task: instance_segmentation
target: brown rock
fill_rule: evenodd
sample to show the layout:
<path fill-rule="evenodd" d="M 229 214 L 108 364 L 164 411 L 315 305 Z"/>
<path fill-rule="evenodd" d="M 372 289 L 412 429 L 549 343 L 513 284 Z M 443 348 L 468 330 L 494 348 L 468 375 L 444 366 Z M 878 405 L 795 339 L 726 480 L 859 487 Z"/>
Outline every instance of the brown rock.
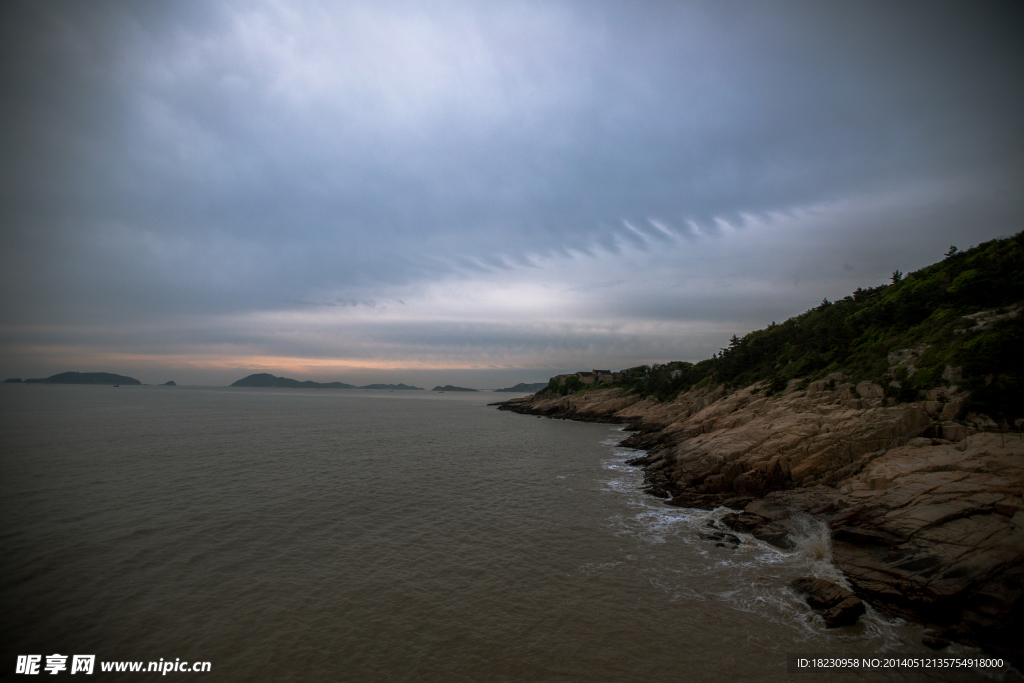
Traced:
<path fill-rule="evenodd" d="M 730 513 L 722 517 L 722 523 L 734 530 L 743 533 L 752 533 L 766 524 L 768 520 L 757 515 L 744 513 L 740 514 L 734 513 Z"/>
<path fill-rule="evenodd" d="M 966 430 L 965 426 L 954 422 L 945 422 L 942 426 L 942 438 L 946 440 L 955 442 L 964 440 L 966 437 Z"/>
<path fill-rule="evenodd" d="M 836 540 L 840 540 L 859 545 L 880 545 L 890 547 L 894 547 L 900 544 L 902 540 L 896 537 L 886 533 L 853 527 L 843 526 L 833 530 L 833 536 Z"/>
<path fill-rule="evenodd" d="M 966 400 L 959 398 L 955 398 L 944 405 L 938 418 L 945 421 L 955 420 L 962 415 Z"/>
<path fill-rule="evenodd" d="M 997 513 L 1012 517 L 1020 510 L 1022 506 L 1020 498 L 1009 497 L 996 502 L 993 506 Z"/>
<path fill-rule="evenodd" d="M 779 548 L 787 550 L 792 549 L 795 545 L 792 539 L 792 529 L 786 524 L 779 522 L 770 522 L 752 531 L 754 537 Z"/>
<path fill-rule="evenodd" d="M 865 611 L 865 607 L 862 601 L 850 591 L 834 583 L 825 580 L 806 577 L 793 581 L 791 585 L 797 592 L 803 596 L 810 607 L 820 613 L 828 628 L 850 625 L 856 622 Z"/>
<path fill-rule="evenodd" d="M 875 383 L 865 381 L 857 384 L 856 389 L 859 396 L 864 399 L 880 399 L 884 397 L 884 391 L 883 387 Z"/>

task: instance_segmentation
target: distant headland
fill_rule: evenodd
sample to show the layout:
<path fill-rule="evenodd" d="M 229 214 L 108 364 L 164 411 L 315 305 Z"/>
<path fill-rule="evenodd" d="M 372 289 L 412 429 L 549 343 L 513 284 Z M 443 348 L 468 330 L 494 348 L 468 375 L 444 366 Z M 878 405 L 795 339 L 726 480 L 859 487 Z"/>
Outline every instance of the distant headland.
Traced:
<path fill-rule="evenodd" d="M 791 584 L 829 627 L 856 622 L 866 600 L 888 616 L 915 619 L 930 626 L 921 642 L 937 650 L 957 641 L 1024 665 L 1024 643 L 1019 636 L 1024 619 L 1024 354 L 1024 232 L 962 251 L 951 245 L 943 260 L 905 276 L 896 270 L 888 283 L 821 304 L 793 318 L 730 340 L 728 346 L 705 361 L 643 365 L 612 373 L 597 370 L 553 377 L 537 394 L 495 404 L 502 409 L 529 415 L 624 424 L 635 433 L 618 445 L 646 452 L 626 462 L 644 469 L 645 491 L 681 508 L 732 509 L 704 539 L 726 548 L 749 542 L 737 533 L 791 550 L 812 519 L 828 540 L 831 557 L 852 589 L 809 576 Z"/>
<path fill-rule="evenodd" d="M 539 383 L 519 383 L 512 387 L 493 390 L 496 392 L 513 392 L 534 393 L 546 388 L 548 386 L 548 382 L 543 382 Z"/>
<path fill-rule="evenodd" d="M 311 381 L 299 381 L 291 378 L 277 377 L 268 373 L 259 373 L 250 375 L 231 384 L 232 387 L 266 387 L 291 388 L 340 389 L 389 390 L 423 390 L 423 388 L 401 384 L 373 384 L 362 386 L 357 386 L 340 382 L 323 383 Z"/>
<path fill-rule="evenodd" d="M 45 378 L 24 379 L 16 378 L 4 380 L 4 383 L 63 384 L 110 385 L 142 385 L 139 380 L 129 377 L 111 373 L 99 372 L 90 373 L 72 372 L 65 372 Z"/>
<path fill-rule="evenodd" d="M 474 392 L 479 391 L 475 389 L 458 387 L 451 385 L 446 385 L 444 386 L 436 386 L 430 391 L 439 392 Z"/>

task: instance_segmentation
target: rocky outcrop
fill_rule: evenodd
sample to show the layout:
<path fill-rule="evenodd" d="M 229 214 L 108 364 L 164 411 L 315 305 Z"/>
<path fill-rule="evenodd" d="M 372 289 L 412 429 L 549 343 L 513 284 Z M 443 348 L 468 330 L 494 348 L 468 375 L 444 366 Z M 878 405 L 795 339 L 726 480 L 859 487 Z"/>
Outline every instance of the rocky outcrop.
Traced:
<path fill-rule="evenodd" d="M 626 395 L 622 389 L 608 389 L 561 397 L 542 394 L 524 397 L 497 404 L 500 409 L 529 414 L 566 419 L 619 423 L 632 421 L 627 417 L 619 416 L 620 412 L 641 401 L 635 396 Z"/>
<path fill-rule="evenodd" d="M 821 579 L 808 577 L 798 579 L 792 582 L 791 587 L 799 594 L 803 596 L 809 606 L 821 616 L 828 628 L 833 628 L 854 624 L 865 611 L 865 607 L 862 601 L 852 592 L 834 583 Z"/>
<path fill-rule="evenodd" d="M 930 391 L 922 402 L 895 403 L 878 384 L 845 382 L 839 372 L 823 380 L 805 384 L 794 380 L 784 391 L 769 397 L 755 385 L 731 393 L 720 387 L 690 390 L 670 402 L 645 401 L 618 388 L 562 397 L 531 396 L 504 403 L 502 409 L 537 415 L 628 424 L 634 433 L 622 444 L 647 451 L 631 462 L 644 468 L 648 490 L 678 506 L 712 508 L 724 505 L 735 510 L 721 520 L 730 528 L 787 549 L 808 520 L 818 520 L 831 530 L 833 560 L 846 576 L 855 593 L 884 612 L 933 624 L 932 642 L 965 642 L 1024 664 L 1018 633 L 1024 632 L 1024 442 L 1019 434 L 998 433 L 992 420 L 968 412 L 970 396 L 954 387 Z"/>

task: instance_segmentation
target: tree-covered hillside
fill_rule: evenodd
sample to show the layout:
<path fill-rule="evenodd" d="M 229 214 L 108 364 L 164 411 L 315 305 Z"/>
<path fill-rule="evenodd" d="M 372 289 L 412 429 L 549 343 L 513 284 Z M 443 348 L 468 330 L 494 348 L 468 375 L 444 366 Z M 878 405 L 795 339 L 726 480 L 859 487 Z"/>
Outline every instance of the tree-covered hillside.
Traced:
<path fill-rule="evenodd" d="M 638 393 L 666 400 L 696 385 L 713 383 L 739 387 L 766 380 L 768 391 L 777 391 L 793 378 L 814 380 L 839 370 L 854 381 L 868 379 L 886 386 L 888 394 L 900 400 L 916 400 L 920 390 L 953 384 L 972 390 L 972 409 L 1006 418 L 1024 414 L 1021 390 L 1024 385 L 1024 308 L 1024 232 L 1011 237 L 987 242 L 963 252 L 952 246 L 942 261 L 905 276 L 894 272 L 891 284 L 859 290 L 839 301 L 828 301 L 789 320 L 730 340 L 729 346 L 713 357 L 698 363 L 679 362 L 631 368 L 615 383 Z M 565 393 L 568 388 L 553 381 L 545 391 Z"/>

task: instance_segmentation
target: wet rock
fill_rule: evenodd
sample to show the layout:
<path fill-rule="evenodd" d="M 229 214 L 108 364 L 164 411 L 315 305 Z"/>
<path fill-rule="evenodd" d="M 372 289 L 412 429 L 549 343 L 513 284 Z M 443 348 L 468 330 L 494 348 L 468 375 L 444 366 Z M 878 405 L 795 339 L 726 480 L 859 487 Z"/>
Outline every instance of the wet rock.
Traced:
<path fill-rule="evenodd" d="M 675 494 L 668 503 L 673 506 L 707 510 L 713 510 L 723 506 L 730 497 L 722 494 L 705 494 L 695 493 L 691 491 L 682 491 Z"/>
<path fill-rule="evenodd" d="M 793 581 L 791 586 L 797 593 L 802 595 L 810 607 L 821 615 L 828 628 L 834 628 L 853 624 L 865 613 L 865 607 L 862 601 L 850 591 L 834 583 L 821 579 L 806 577 Z"/>
<path fill-rule="evenodd" d="M 787 550 L 794 548 L 795 544 L 793 541 L 790 527 L 780 522 L 770 522 L 753 531 L 752 535 L 756 538 L 779 548 Z"/>
<path fill-rule="evenodd" d="M 716 547 L 724 547 L 734 549 L 741 544 L 741 540 L 733 534 L 717 530 L 711 530 L 697 534 L 701 539 L 715 542 Z"/>
<path fill-rule="evenodd" d="M 722 523 L 734 530 L 743 533 L 752 533 L 767 524 L 769 521 L 762 517 L 744 512 L 740 514 L 734 513 L 729 513 L 722 518 Z"/>
<path fill-rule="evenodd" d="M 795 547 L 792 534 L 796 531 L 788 520 L 773 521 L 761 516 L 747 512 L 739 513 L 730 513 L 722 517 L 722 524 L 729 528 L 741 533 L 749 533 L 759 540 L 763 541 L 781 549 L 789 550 Z"/>

